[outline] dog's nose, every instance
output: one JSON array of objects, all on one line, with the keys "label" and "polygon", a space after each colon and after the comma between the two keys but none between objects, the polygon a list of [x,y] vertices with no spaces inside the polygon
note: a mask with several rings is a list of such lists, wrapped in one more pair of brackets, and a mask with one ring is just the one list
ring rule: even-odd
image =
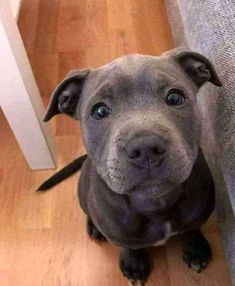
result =
[{"label": "dog's nose", "polygon": [[166,154],[166,147],[164,143],[163,139],[156,135],[152,135],[148,136],[144,136],[133,138],[130,140],[126,146],[126,151],[127,155],[132,161],[140,164],[144,164],[148,161],[151,165],[158,164],[164,157],[165,152]]}]

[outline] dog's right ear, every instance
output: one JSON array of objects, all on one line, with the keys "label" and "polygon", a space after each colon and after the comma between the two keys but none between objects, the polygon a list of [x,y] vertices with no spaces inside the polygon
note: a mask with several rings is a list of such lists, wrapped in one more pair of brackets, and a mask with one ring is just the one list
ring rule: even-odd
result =
[{"label": "dog's right ear", "polygon": [[181,67],[184,71],[198,87],[200,87],[205,83],[208,81],[217,86],[221,88],[222,84],[217,74],[215,69],[210,61],[203,55],[195,52],[189,51],[183,51],[173,56],[176,61]]},{"label": "dog's right ear", "polygon": [[76,119],[76,109],[84,83],[88,76],[91,70],[87,69],[88,70],[77,70],[69,72],[64,80],[57,86],[52,95],[46,114],[43,120],[45,122],[49,121],[54,115],[59,114],[66,114]]}]

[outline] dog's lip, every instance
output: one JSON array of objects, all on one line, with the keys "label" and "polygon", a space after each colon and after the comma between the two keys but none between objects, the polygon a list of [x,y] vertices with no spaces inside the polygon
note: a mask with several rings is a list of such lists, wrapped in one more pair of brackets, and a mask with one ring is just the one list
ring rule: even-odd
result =
[{"label": "dog's lip", "polygon": [[159,199],[163,198],[167,196],[172,192],[169,191],[164,194],[157,196],[159,195],[155,196]]},{"label": "dog's lip", "polygon": [[159,161],[153,160],[147,160],[143,165],[143,162],[132,162],[130,163],[139,169],[149,170],[150,171],[155,168],[160,166],[163,162],[166,159],[163,157],[158,160]]},{"label": "dog's lip", "polygon": [[141,195],[145,194],[147,196],[154,196],[154,198],[158,199],[162,199],[168,196],[171,192],[172,191],[165,191],[159,190],[159,188],[161,185],[159,182],[154,184],[152,184],[149,182],[144,182],[144,183],[139,185],[134,188],[130,194],[133,195],[140,193],[141,193]]},{"label": "dog's lip", "polygon": [[132,189],[132,193],[138,192],[139,189],[141,189],[141,192],[150,193],[154,194],[159,198],[167,196],[170,192],[176,188],[175,184],[171,182],[162,181],[161,178],[159,181],[156,176],[151,178],[148,175],[143,181],[138,184]]},{"label": "dog's lip", "polygon": [[159,192],[159,188],[161,185],[161,183],[155,179],[151,179],[153,180],[145,180],[141,183],[139,183],[135,188],[134,187],[132,191],[135,192],[138,190],[136,189],[141,189],[141,192],[151,193],[155,193]]}]

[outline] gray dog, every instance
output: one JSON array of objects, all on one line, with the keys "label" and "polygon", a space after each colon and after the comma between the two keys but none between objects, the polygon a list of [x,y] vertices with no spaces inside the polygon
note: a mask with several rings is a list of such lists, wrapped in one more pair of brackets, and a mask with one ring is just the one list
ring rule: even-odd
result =
[{"label": "gray dog", "polygon": [[164,243],[170,236],[178,235],[182,243],[183,257],[188,265],[199,272],[206,268],[211,256],[210,245],[199,229],[206,222],[214,207],[215,196],[213,183],[209,169],[199,147],[201,132],[201,119],[196,100],[196,95],[200,87],[208,81],[220,87],[220,81],[211,63],[203,56],[197,53],[184,51],[163,54],[162,56],[128,55],[115,60],[99,69],[70,72],[54,91],[45,119],[47,121],[57,114],[63,113],[81,121],[83,141],[87,151],[87,156],[71,164],[63,178],[78,169],[83,161],[79,185],[79,196],[80,204],[87,216],[88,232],[94,239],[107,240],[120,247],[120,267],[123,274],[134,283],[139,283],[143,285],[148,278],[151,268],[146,249]]}]

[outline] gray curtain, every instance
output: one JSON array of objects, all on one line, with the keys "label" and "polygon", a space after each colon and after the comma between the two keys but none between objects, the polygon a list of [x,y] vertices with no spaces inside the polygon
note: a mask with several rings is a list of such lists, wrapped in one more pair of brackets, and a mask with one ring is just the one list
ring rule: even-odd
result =
[{"label": "gray curtain", "polygon": [[217,195],[217,212],[223,240],[227,257],[235,286],[235,221],[234,217],[235,211],[235,0],[165,0],[169,18],[172,29],[174,41],[177,46],[184,44],[190,48],[203,54],[209,58],[215,66],[224,87],[218,89],[209,84],[202,89],[199,94],[198,101],[203,117],[203,126],[202,147],[211,168],[216,185]]}]

